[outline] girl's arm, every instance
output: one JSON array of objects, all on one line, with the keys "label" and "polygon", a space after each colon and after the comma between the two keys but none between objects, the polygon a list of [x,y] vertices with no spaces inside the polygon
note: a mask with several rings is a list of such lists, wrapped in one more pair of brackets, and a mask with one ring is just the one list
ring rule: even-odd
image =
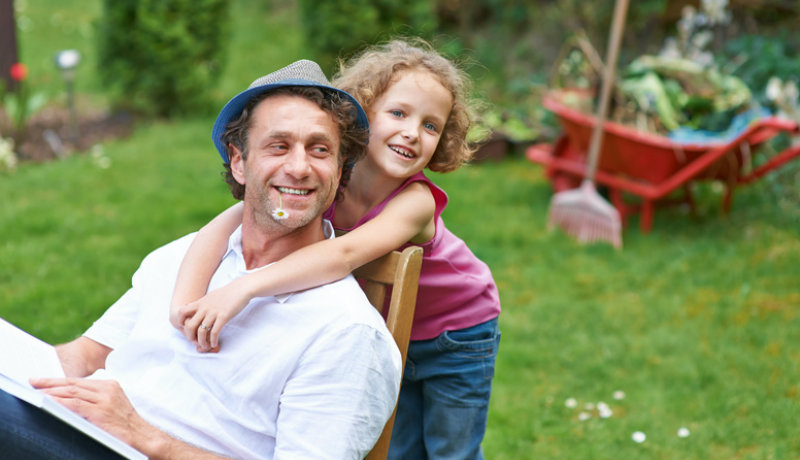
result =
[{"label": "girl's arm", "polygon": [[[262,269],[237,279],[225,286],[211,292],[188,306],[195,315],[184,323],[184,333],[188,339],[196,343],[200,352],[216,348],[221,328],[253,298],[287,293],[315,287],[338,280],[348,275],[352,270],[383,255],[409,241],[421,243],[433,238],[435,201],[427,185],[414,183],[410,185],[390,201],[381,213],[368,222],[346,234],[333,239],[324,240],[305,247]],[[209,326],[210,330],[199,328],[201,324]]]},{"label": "girl's arm", "polygon": [[176,328],[183,329],[186,318],[191,315],[186,307],[190,302],[200,299],[206,292],[211,279],[227,249],[229,238],[242,221],[243,206],[240,202],[235,204],[214,218],[197,233],[182,261],[177,277],[170,308],[170,321]]}]

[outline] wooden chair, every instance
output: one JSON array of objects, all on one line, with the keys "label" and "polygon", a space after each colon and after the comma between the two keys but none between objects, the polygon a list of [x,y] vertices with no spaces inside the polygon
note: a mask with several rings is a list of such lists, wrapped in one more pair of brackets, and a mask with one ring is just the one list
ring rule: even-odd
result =
[{"label": "wooden chair", "polygon": [[[387,287],[392,286],[391,298],[386,316],[386,324],[400,351],[404,369],[415,308],[423,251],[421,247],[411,246],[401,252],[393,251],[353,271],[355,277],[362,281],[362,287],[369,300],[377,310],[383,312]],[[367,460],[386,460],[387,454],[397,407],[391,415],[374,447],[366,457]]]}]

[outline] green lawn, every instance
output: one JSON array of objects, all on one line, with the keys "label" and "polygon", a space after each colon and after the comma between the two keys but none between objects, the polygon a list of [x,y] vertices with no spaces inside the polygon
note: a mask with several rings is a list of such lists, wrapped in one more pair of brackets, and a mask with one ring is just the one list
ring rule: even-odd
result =
[{"label": "green lawn", "polygon": [[[719,197],[713,187],[700,187],[700,214],[693,218],[677,208],[657,210],[652,233],[641,235],[634,220],[625,232],[622,252],[605,245],[581,246],[560,232],[546,232],[545,218],[551,192],[540,168],[515,155],[501,162],[472,165],[453,173],[431,176],[449,192],[451,203],[444,215],[447,223],[493,270],[503,302],[501,347],[497,365],[485,452],[489,459],[784,459],[800,457],[800,441],[795,428],[800,417],[800,327],[797,314],[800,296],[800,206],[781,185],[797,179],[795,166],[737,192],[730,215],[719,214]],[[219,175],[220,161],[210,141],[211,117],[140,124],[131,138],[107,143],[100,148],[111,164],[105,169],[90,155],[77,155],[50,164],[21,166],[15,173],[0,175],[0,315],[52,343],[68,340],[79,334],[127,288],[130,276],[146,252],[200,226],[233,201]],[[260,40],[261,35],[294,18],[290,8],[273,17],[262,8],[239,0],[235,44],[217,96],[223,100],[261,74],[304,55],[302,40],[293,36]],[[101,10],[97,3],[25,2],[33,24],[47,24],[51,15]],[[34,28],[20,36],[23,53],[35,62],[52,55],[55,35],[38,36]],[[603,401],[610,406],[613,415],[603,419],[585,405]],[[639,445],[630,438],[634,431],[644,431],[648,439]],[[73,46],[84,46],[91,62],[88,37]],[[676,436],[681,426],[690,429],[689,437]],[[578,408],[565,407],[567,398],[576,398]],[[625,399],[613,399],[614,391],[623,391]],[[588,420],[579,420],[581,411],[592,414]]]}]

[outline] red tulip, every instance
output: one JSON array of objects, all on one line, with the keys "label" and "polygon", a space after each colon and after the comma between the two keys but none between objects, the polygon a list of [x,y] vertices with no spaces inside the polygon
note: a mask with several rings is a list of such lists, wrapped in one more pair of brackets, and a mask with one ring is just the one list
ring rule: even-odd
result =
[{"label": "red tulip", "polygon": [[10,71],[10,77],[16,81],[24,81],[27,77],[28,73],[28,69],[26,65],[22,63],[16,63],[11,66]]}]

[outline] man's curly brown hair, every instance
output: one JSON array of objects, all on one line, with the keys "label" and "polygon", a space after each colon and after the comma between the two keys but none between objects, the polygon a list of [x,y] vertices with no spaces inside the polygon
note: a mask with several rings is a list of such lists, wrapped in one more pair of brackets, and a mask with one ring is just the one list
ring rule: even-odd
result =
[{"label": "man's curly brown hair", "polygon": [[[277,95],[291,95],[305,98],[315,103],[323,110],[331,114],[338,127],[340,136],[339,165],[343,170],[335,199],[340,199],[342,190],[349,180],[353,167],[357,161],[364,157],[367,151],[368,131],[358,127],[356,121],[357,111],[353,103],[334,91],[326,91],[317,87],[289,86],[271,90],[253,97],[246,105],[239,117],[229,122],[222,136],[223,143],[230,159],[232,155],[231,145],[236,146],[242,153],[243,160],[247,158],[247,149],[248,137],[252,122],[252,114],[256,106],[266,98]],[[233,177],[230,164],[223,164],[225,169],[223,175],[234,197],[239,200],[244,199],[245,185],[241,184]]]},{"label": "man's curly brown hair", "polygon": [[427,167],[432,171],[443,172],[453,171],[472,158],[474,151],[470,146],[466,139],[472,120],[470,103],[467,97],[472,82],[463,70],[458,68],[455,63],[439,54],[430,44],[420,39],[396,39],[383,44],[368,48],[346,62],[340,62],[340,69],[331,84],[336,87],[348,92],[357,99],[371,118],[373,104],[404,71],[427,71],[435,78],[451,93],[453,101],[449,117],[444,127],[437,147]]}]

